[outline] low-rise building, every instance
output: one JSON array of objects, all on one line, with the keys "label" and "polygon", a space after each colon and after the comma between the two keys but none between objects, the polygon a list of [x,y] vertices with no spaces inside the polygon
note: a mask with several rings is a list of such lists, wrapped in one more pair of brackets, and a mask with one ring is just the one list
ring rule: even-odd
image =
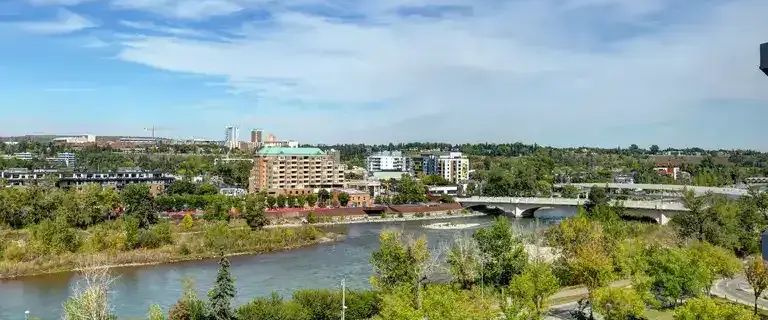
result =
[{"label": "low-rise building", "polygon": [[336,151],[325,152],[318,148],[262,148],[256,155],[249,180],[249,192],[253,193],[264,191],[270,194],[294,194],[300,190],[302,195],[306,190],[323,188],[327,189],[344,187],[344,169],[339,159],[339,155]]},{"label": "low-rise building", "polygon": [[448,195],[453,196],[458,196],[460,187],[457,185],[448,185],[446,186],[429,186],[427,187],[429,195],[434,196]]},{"label": "low-rise building", "polygon": [[152,186],[153,192],[159,193],[163,191],[165,187],[172,183],[175,179],[171,175],[156,171],[148,171],[137,169],[121,169],[116,171],[104,172],[78,172],[55,170],[38,170],[16,169],[8,169],[10,170],[0,171],[0,178],[6,181],[9,186],[22,186],[34,184],[46,180],[54,181],[57,187],[66,188],[78,187],[90,184],[98,184],[105,187],[113,187],[120,189],[129,184],[136,183],[146,183]]},{"label": "low-rise building", "polygon": [[20,153],[16,153],[9,155],[3,155],[2,157],[5,159],[12,159],[23,160],[27,161],[32,160],[36,157],[35,155],[29,152],[22,152]]},{"label": "low-rise building", "polygon": [[223,188],[219,189],[219,193],[223,195],[235,197],[244,196],[249,192],[243,188],[225,187],[227,188]]},{"label": "low-rise building", "polygon": [[69,152],[57,153],[56,157],[50,157],[46,159],[49,163],[55,166],[65,167],[72,168],[76,166],[76,154]]},{"label": "low-rise building", "polygon": [[346,182],[346,187],[349,188],[367,192],[374,198],[381,194],[381,189],[382,185],[380,181],[366,180],[355,180]]},{"label": "low-rise building", "polygon": [[368,207],[373,206],[373,197],[367,192],[349,188],[345,188],[343,189],[332,189],[331,193],[332,197],[334,203],[338,203],[339,199],[338,198],[340,194],[345,193],[349,194],[349,202],[347,203],[347,207]]}]

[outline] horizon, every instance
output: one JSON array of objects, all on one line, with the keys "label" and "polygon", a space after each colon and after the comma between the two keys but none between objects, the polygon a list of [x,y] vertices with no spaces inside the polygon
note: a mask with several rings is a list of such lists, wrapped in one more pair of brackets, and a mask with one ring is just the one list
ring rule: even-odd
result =
[{"label": "horizon", "polygon": [[424,0],[375,0],[358,3],[335,0],[208,0],[204,4],[191,0],[136,1],[118,0],[14,0],[0,3],[0,106],[7,123],[0,128],[0,137],[35,133],[88,132],[102,136],[151,136],[143,128],[158,127],[157,137],[222,139],[225,127],[235,122],[243,134],[252,128],[263,128],[281,138],[312,144],[384,144],[397,141],[449,141],[453,144],[514,141],[561,148],[579,146],[606,148],[635,144],[639,146],[768,151],[764,130],[768,117],[768,78],[758,69],[760,44],[768,41],[767,2],[759,0],[702,0],[694,4],[664,0],[518,0],[514,1]]}]

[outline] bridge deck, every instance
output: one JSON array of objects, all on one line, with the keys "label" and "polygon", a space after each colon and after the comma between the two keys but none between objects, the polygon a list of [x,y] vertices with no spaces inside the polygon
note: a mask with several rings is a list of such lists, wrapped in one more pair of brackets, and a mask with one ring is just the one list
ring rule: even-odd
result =
[{"label": "bridge deck", "polygon": [[[576,206],[585,204],[586,199],[556,198],[542,198],[520,197],[469,197],[467,198],[456,198],[455,201],[463,205],[482,204],[492,205],[497,204],[522,204],[531,205],[554,206]],[[613,205],[620,205],[626,208],[635,209],[647,209],[673,211],[688,211],[682,203],[676,202],[650,201],[626,200],[624,201],[614,201]]]}]

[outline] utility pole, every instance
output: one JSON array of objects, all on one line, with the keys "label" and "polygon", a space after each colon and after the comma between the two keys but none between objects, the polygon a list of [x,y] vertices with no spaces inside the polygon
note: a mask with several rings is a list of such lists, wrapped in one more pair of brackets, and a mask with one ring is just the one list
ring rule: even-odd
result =
[{"label": "utility pole", "polygon": [[346,304],[345,303],[345,278],[343,278],[341,282],[342,288],[342,305],[341,316],[341,320],[345,320],[345,312],[347,308]]}]

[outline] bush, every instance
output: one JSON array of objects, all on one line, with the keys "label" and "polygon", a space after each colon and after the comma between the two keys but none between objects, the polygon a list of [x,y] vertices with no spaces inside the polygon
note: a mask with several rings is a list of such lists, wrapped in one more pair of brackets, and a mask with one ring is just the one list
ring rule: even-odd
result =
[{"label": "bush", "polygon": [[181,229],[184,231],[190,231],[194,226],[194,220],[190,213],[186,213],[188,214],[185,214],[181,222],[180,223]]},{"label": "bush", "polygon": [[306,217],[307,223],[312,224],[318,223],[319,221],[317,214],[312,211],[310,211]]},{"label": "bush", "polygon": [[404,216],[402,212],[399,212],[397,215],[398,218],[403,218]]},{"label": "bush", "polygon": [[231,245],[232,233],[229,227],[226,222],[220,221],[210,225],[205,229],[204,234],[204,243],[206,247],[217,250],[222,251],[229,247]]},{"label": "bush", "polygon": [[306,289],[295,291],[293,295],[293,300],[307,310],[312,320],[334,320],[340,318],[340,312],[339,307],[341,304],[341,297],[328,289]]},{"label": "bush", "polygon": [[238,319],[274,319],[308,320],[313,319],[310,315],[307,309],[295,302],[291,301],[285,301],[276,293],[272,293],[271,297],[267,298],[257,298],[239,308],[236,313]]},{"label": "bush", "polygon": [[48,220],[43,221],[32,228],[32,241],[37,252],[41,254],[57,254],[65,252],[75,252],[79,248],[81,243],[76,230],[69,227],[64,217],[60,217],[54,221]]},{"label": "bush", "polygon": [[11,241],[5,248],[3,251],[3,258],[8,261],[23,261],[27,254],[27,249],[25,245],[20,243],[16,241]]},{"label": "bush", "polygon": [[418,212],[413,215],[418,218],[424,217],[424,213],[420,212]]}]

